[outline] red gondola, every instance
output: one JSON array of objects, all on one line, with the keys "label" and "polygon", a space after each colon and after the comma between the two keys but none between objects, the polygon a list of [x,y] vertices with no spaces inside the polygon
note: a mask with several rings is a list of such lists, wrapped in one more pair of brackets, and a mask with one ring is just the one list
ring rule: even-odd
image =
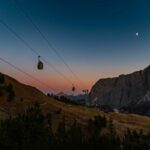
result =
[{"label": "red gondola", "polygon": [[76,90],[74,85],[72,85],[72,92],[76,92],[74,91]]}]

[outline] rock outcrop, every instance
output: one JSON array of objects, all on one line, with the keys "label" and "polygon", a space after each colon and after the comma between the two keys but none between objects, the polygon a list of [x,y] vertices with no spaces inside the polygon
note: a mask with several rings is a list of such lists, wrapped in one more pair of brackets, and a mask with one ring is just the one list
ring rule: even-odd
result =
[{"label": "rock outcrop", "polygon": [[135,72],[131,74],[125,75],[121,75],[118,77],[112,78],[100,79],[92,88],[90,94],[90,100],[97,99],[97,103],[100,105],[107,105],[112,107],[113,108],[117,108],[126,107],[132,104],[135,104],[142,100],[145,100],[144,97],[150,90],[150,66],[143,70]]}]

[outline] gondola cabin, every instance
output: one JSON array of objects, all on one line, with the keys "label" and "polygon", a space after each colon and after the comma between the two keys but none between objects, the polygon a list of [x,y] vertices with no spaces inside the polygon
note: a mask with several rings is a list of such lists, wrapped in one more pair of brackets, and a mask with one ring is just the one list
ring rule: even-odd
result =
[{"label": "gondola cabin", "polygon": [[40,60],[40,56],[39,55],[38,60],[37,69],[39,70],[43,70],[44,66],[43,62]]},{"label": "gondola cabin", "polygon": [[76,92],[74,91],[76,90],[74,84],[72,87],[72,92]]}]

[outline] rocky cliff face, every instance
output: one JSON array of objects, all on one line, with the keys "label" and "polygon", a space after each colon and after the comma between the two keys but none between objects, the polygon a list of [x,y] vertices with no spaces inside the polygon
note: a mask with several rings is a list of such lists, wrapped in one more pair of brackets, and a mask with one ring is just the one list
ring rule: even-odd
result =
[{"label": "rocky cliff face", "polygon": [[114,108],[118,108],[125,107],[133,103],[137,103],[143,99],[144,99],[145,95],[150,91],[150,66],[144,69],[145,70],[135,72],[131,74],[125,75],[121,75],[118,77],[113,78],[101,79],[92,87],[90,94],[90,100],[97,99],[97,103],[101,105],[108,105]]}]

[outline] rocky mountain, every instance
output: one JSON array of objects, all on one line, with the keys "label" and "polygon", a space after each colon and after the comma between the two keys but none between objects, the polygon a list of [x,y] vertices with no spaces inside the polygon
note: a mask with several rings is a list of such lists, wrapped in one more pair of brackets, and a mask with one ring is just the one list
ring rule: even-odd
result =
[{"label": "rocky mountain", "polygon": [[[139,113],[147,113],[150,111],[150,107],[147,108],[146,110],[145,109],[143,110],[141,109],[145,108],[144,106],[150,106],[150,66],[149,66],[143,70],[139,71],[129,74],[125,75],[121,75],[118,77],[111,78],[101,79],[98,81],[96,83],[92,88],[90,94],[90,98],[91,100],[96,99],[98,104],[101,105],[107,105],[112,107],[113,108],[118,108],[118,109],[122,108],[126,108],[130,107],[130,109],[133,108],[133,110],[137,110],[134,112],[138,113],[138,110],[135,108],[140,108]],[[145,111],[147,112],[143,112],[145,110]]]}]

